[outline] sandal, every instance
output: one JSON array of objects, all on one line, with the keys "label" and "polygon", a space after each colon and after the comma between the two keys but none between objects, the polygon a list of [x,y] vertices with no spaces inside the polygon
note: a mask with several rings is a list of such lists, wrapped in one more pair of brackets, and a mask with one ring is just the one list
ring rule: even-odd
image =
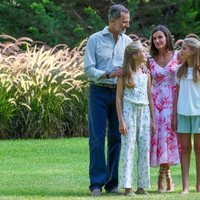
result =
[{"label": "sandal", "polygon": [[174,190],[174,184],[170,174],[170,170],[168,165],[165,172],[167,185],[167,190],[165,191],[169,192],[173,192]]},{"label": "sandal", "polygon": [[149,193],[142,188],[138,188],[136,192],[135,193],[139,195],[149,195]]}]

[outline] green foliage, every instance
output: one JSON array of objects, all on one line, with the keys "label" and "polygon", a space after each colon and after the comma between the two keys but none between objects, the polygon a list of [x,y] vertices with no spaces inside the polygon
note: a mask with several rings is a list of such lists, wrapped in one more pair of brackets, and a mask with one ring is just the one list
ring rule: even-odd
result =
[{"label": "green foliage", "polygon": [[[16,39],[6,35],[2,35],[3,38],[13,39],[15,43],[0,50],[3,54],[0,60],[0,118],[0,133],[3,133],[0,138],[53,138],[73,136],[83,136],[87,135],[87,82],[85,79],[83,71],[83,50],[84,42],[78,47],[71,50],[64,45],[60,45],[50,49],[45,49],[44,46],[40,48],[36,46],[32,47],[27,41],[31,38],[22,38]],[[14,51],[20,43],[27,44],[27,49],[23,52],[22,50]]]},{"label": "green foliage", "polygon": [[136,31],[139,27],[139,21],[136,21],[135,18],[137,14],[137,11],[139,6],[140,0],[128,0],[127,3],[127,8],[129,9],[130,13],[130,28],[128,30],[129,33],[135,33],[135,29]]},{"label": "green foliage", "polygon": [[[69,101],[65,102],[64,109],[64,113],[67,113],[64,118],[65,124],[65,128],[67,132],[66,135],[69,136],[88,136],[88,130],[87,132],[88,122],[87,118],[88,119],[87,115],[88,111],[87,107],[88,97],[88,88],[86,84],[86,87],[82,88],[82,90],[76,90],[74,93],[74,99],[71,101]],[[78,103],[74,103],[72,102],[77,101],[76,96],[81,98],[78,99]]]},{"label": "green foliage", "polygon": [[[64,15],[64,13],[60,7],[55,5],[53,1],[49,0],[37,1],[30,0],[28,1],[18,0],[9,2],[4,0],[0,4],[0,16],[1,14],[0,22],[0,33],[11,34],[11,32],[13,36],[18,38],[19,37],[25,36],[33,38],[33,39],[45,42],[49,45],[54,45],[59,43],[63,43],[63,40],[66,34],[68,24],[65,24],[65,19],[68,19],[72,25],[72,20],[68,16]],[[70,38],[66,38],[65,43],[71,44]],[[15,2],[17,3],[10,3]],[[7,10],[7,12],[4,11]]]},{"label": "green foliage", "polygon": [[13,101],[13,90],[12,86],[9,81],[2,80],[2,76],[1,78],[0,85],[0,137],[3,138],[5,137],[5,133],[8,131],[8,127],[10,127],[11,123],[12,120],[16,110],[16,108]]},{"label": "green foliage", "polygon": [[100,30],[106,25],[102,18],[98,15],[97,11],[96,11],[92,8],[90,6],[88,7],[83,8],[83,15],[85,15],[84,19],[80,19],[82,20],[78,22],[77,23],[73,29],[74,36],[80,39],[82,38],[83,39],[88,37],[89,36],[88,33],[91,34]]},{"label": "green foliage", "polygon": [[[200,7],[200,2],[198,1],[188,0],[186,4],[186,0],[182,0],[179,5],[179,7],[175,16],[175,20],[177,23],[170,22],[170,26],[175,35],[178,37],[184,33],[185,33],[185,35],[189,33],[194,33],[198,35],[200,35],[200,23],[199,19],[200,13],[199,9]],[[178,29],[177,27],[178,25]]]},{"label": "green foliage", "polygon": [[200,36],[199,20],[200,16],[200,2],[195,0],[182,0],[178,1],[166,0],[127,0],[123,1],[117,0],[113,1],[103,0],[96,1],[86,0],[75,0],[67,2],[64,0],[17,0],[13,1],[1,0],[0,5],[0,32],[11,35],[17,38],[25,36],[47,43],[49,45],[54,46],[55,44],[64,43],[71,47],[79,45],[81,41],[93,33],[102,29],[107,23],[107,15],[110,6],[115,3],[120,3],[129,8],[131,15],[131,20],[130,27],[127,31],[128,34],[132,33],[149,38],[152,28],[159,24],[164,24],[170,29],[177,39],[182,38],[189,32],[194,32]]},{"label": "green foliage", "polygon": [[84,11],[88,16],[87,19],[87,24],[92,27],[90,28],[93,29],[94,32],[101,30],[106,24],[105,23],[102,19],[97,13],[96,11],[89,6],[90,7],[85,8]]},{"label": "green foliage", "polygon": [[[130,10],[131,18],[130,27],[127,31],[127,35],[133,33],[139,36],[149,38],[152,28],[160,24],[166,25],[177,39],[183,38],[187,34],[193,32],[200,36],[200,1],[190,0],[182,0],[178,1],[166,0],[130,0],[122,1],[118,0],[114,1],[101,0],[97,1],[85,0],[86,1],[76,0],[68,2],[64,0],[1,0],[0,5],[0,32],[8,34],[16,37],[6,41],[1,38],[1,42],[10,42],[15,41],[15,46],[21,42],[14,39],[19,38],[24,36],[32,38],[34,41],[38,40],[51,46],[58,44],[65,44],[71,48],[78,45],[81,41],[93,33],[102,29],[107,23],[107,16],[109,8],[112,4],[117,3],[123,4]],[[8,137],[20,137],[29,138],[42,137],[40,138],[50,137],[86,135],[87,130],[87,85],[82,74],[73,78],[74,82],[81,81],[83,87],[74,87],[74,89],[67,92],[71,101],[63,100],[66,96],[56,96],[53,91],[59,89],[59,93],[66,92],[70,87],[59,88],[62,82],[63,78],[56,80],[57,84],[49,86],[47,81],[42,89],[38,86],[32,87],[30,91],[20,94],[15,92],[23,91],[23,87],[19,85],[15,85],[10,92],[2,85],[0,85],[0,129],[5,133],[10,133],[6,136],[1,134],[1,138]],[[80,65],[80,59],[83,63],[83,54],[73,60],[70,53],[69,58],[74,61],[69,61],[69,73],[74,64]],[[34,69],[38,69],[42,64],[47,63],[48,58],[34,65]],[[50,74],[54,75],[58,72],[56,69],[57,63],[52,64],[50,67],[55,64],[54,71]],[[27,44],[21,43],[20,45],[21,49],[25,50]],[[9,67],[5,67],[6,70],[14,67],[13,62]],[[32,63],[28,63],[25,68],[29,68]],[[30,81],[34,81],[34,77],[35,70]],[[64,60],[61,65],[63,66],[68,62]],[[13,101],[13,95],[19,94],[18,99],[15,95]],[[4,63],[8,63],[13,59],[12,55],[9,61]],[[13,55],[17,52],[14,48]],[[32,99],[32,93],[36,95]],[[17,67],[16,71],[21,69]],[[53,102],[57,102],[56,106]],[[0,63],[1,68],[3,63]]]},{"label": "green foliage", "polygon": [[[57,85],[50,86],[47,81],[44,82],[48,83],[46,87],[42,88],[38,85],[30,87],[30,90],[23,95],[23,92],[18,98],[18,106],[17,108],[18,112],[18,116],[13,120],[15,123],[15,132],[19,134],[18,137],[25,138],[45,138],[62,137],[64,136],[63,131],[63,118],[64,114],[63,110],[63,100],[61,97],[57,96],[55,92],[53,92],[56,88],[61,86],[60,85],[56,86]],[[49,88],[52,87],[52,90]]]}]

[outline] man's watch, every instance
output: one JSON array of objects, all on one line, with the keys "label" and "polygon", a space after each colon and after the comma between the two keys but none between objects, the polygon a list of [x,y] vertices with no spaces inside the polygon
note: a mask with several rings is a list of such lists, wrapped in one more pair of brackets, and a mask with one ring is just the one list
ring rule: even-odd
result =
[{"label": "man's watch", "polygon": [[106,73],[107,80],[108,79],[110,79],[110,75],[109,77],[110,73]]}]

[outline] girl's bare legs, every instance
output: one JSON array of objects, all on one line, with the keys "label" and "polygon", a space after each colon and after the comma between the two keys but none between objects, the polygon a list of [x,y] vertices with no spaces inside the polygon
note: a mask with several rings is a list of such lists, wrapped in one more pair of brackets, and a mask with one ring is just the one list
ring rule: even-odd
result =
[{"label": "girl's bare legs", "polygon": [[181,143],[181,165],[182,177],[182,181],[183,193],[188,193],[189,191],[189,186],[188,182],[189,172],[190,163],[191,147],[192,149],[191,140],[191,134],[187,133],[182,133],[181,135],[180,133]]},{"label": "girl's bare legs", "polygon": [[194,134],[194,148],[196,160],[196,191],[199,192],[200,192],[200,134]]}]

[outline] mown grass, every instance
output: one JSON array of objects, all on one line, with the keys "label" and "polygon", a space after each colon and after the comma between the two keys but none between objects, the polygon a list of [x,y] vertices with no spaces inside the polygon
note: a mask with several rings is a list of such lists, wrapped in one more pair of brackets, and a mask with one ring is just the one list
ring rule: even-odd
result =
[{"label": "mown grass", "polygon": [[[43,199],[54,200],[56,199],[61,200],[68,199],[79,200],[94,199],[90,196],[88,188],[89,183],[88,172],[88,162],[89,158],[88,143],[88,138],[71,138],[73,139],[35,140],[0,140],[0,199],[15,199],[19,200],[30,199]],[[194,155],[193,158],[190,171],[190,194],[186,196],[180,196],[181,186],[180,166],[174,166],[172,169],[172,174],[175,184],[175,192],[168,194],[156,194],[157,168],[151,169],[152,188],[149,190],[150,196],[146,197],[138,196],[129,198],[120,196],[115,196],[103,193],[102,197],[96,199],[108,199],[112,200],[117,199],[148,199],[153,200],[182,199],[200,199],[200,194],[195,193],[195,174]]]}]

